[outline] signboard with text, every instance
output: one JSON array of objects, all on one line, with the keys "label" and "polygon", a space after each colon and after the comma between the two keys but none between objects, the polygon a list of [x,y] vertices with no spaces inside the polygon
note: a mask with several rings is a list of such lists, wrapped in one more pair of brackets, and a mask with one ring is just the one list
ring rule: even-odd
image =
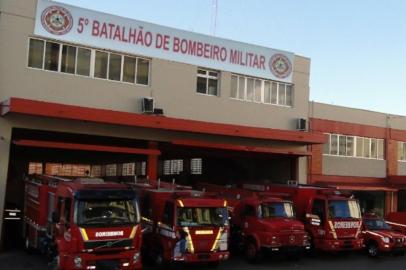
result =
[{"label": "signboard with text", "polygon": [[210,36],[176,29],[80,8],[45,0],[38,0],[34,34],[40,36],[72,43],[76,43],[104,49],[124,52],[137,55],[174,61],[198,66],[269,79],[287,82],[292,82],[292,75],[294,54],[287,52]]}]

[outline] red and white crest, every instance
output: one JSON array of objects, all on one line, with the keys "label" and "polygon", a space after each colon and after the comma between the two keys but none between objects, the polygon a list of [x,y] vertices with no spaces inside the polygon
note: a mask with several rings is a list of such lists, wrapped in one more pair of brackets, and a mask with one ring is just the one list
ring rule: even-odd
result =
[{"label": "red and white crest", "polygon": [[57,6],[50,6],[43,11],[41,15],[41,23],[45,30],[52,34],[57,35],[63,35],[69,32],[73,25],[73,19],[69,11],[63,7]]},{"label": "red and white crest", "polygon": [[282,79],[287,77],[291,74],[292,70],[292,66],[291,62],[285,55],[281,54],[277,53],[279,54],[274,54],[270,59],[269,63],[269,67],[273,75],[277,77]]}]

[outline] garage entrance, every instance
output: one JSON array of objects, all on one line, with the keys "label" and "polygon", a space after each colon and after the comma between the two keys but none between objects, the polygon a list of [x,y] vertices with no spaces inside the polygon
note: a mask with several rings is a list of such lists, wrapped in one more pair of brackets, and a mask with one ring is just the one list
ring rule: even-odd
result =
[{"label": "garage entrance", "polygon": [[211,147],[194,147],[177,144],[173,142],[154,142],[143,140],[39,130],[15,128],[12,131],[12,143],[11,147],[5,201],[6,209],[11,209],[19,212],[19,219],[4,220],[4,248],[8,250],[22,247],[21,235],[23,222],[22,218],[24,209],[24,179],[26,175],[34,173],[54,175],[65,177],[101,177],[109,181],[130,182],[153,175],[165,181],[175,180],[179,184],[194,185],[200,182],[227,184],[267,181],[284,183],[288,180],[295,180],[297,176],[298,155],[286,153],[276,153],[266,150],[254,148],[242,151],[238,149],[218,149]]},{"label": "garage entrance", "polygon": [[354,191],[354,196],[359,200],[362,213],[367,213],[372,212],[376,214],[381,217],[384,217],[385,211],[385,191]]}]

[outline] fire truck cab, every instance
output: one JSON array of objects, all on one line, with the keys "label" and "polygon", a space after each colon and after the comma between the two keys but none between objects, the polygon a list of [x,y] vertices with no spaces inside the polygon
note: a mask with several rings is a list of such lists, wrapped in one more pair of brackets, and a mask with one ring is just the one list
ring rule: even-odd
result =
[{"label": "fire truck cab", "polygon": [[139,194],[142,213],[142,223],[145,231],[144,238],[143,254],[152,259],[156,265],[161,266],[175,262],[194,263],[205,263],[216,264],[229,258],[228,244],[229,232],[229,224],[226,201],[222,199],[210,197],[205,193],[193,190],[191,188],[164,183],[148,181],[150,183],[137,183],[132,185]]},{"label": "fire truck cab", "polygon": [[140,249],[142,232],[141,233],[140,217],[136,193],[126,185],[105,182],[101,179],[91,178],[83,178],[74,180],[43,175],[33,175],[26,178],[25,199],[25,245],[27,249],[37,249],[51,257],[51,269],[141,269]]},{"label": "fire truck cab", "polygon": [[202,184],[201,188],[212,192],[216,192],[221,196],[227,199],[231,216],[231,237],[233,245],[243,250],[248,261],[253,262],[257,262],[266,251],[277,252],[281,251],[296,255],[302,251],[310,248],[310,244],[309,239],[302,222],[298,221],[295,216],[292,202],[284,199],[275,194],[260,192],[256,192],[239,188],[225,187],[209,184]]},{"label": "fire truck cab", "polygon": [[302,220],[308,233],[310,235],[312,247],[319,250],[328,251],[355,250],[359,250],[363,248],[363,239],[361,234],[362,222],[360,207],[358,201],[349,194],[345,194],[333,188],[322,187],[306,185],[281,185],[274,184],[270,185],[252,185],[248,188],[259,190],[277,192],[289,194],[296,208],[298,218]]}]

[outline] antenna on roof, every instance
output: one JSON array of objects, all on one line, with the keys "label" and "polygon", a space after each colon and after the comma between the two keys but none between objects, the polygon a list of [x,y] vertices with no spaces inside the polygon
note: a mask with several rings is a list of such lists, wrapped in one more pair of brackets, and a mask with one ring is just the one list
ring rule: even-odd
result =
[{"label": "antenna on roof", "polygon": [[217,19],[218,4],[218,0],[212,0],[212,6],[211,23],[211,31],[210,31],[213,36],[215,36],[216,35]]}]

